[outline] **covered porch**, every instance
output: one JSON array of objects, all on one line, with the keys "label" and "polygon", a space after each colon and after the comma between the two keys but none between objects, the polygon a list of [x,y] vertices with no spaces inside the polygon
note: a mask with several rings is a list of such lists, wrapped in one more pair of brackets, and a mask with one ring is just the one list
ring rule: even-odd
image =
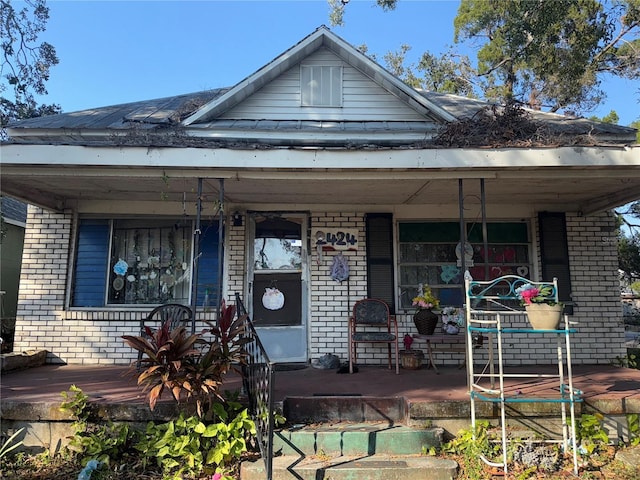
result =
[{"label": "covered porch", "polygon": [[[376,366],[361,365],[357,374],[340,374],[334,369],[319,369],[304,365],[276,365],[273,395],[275,406],[282,405],[286,399],[296,398],[323,399],[334,397],[361,399],[402,397],[407,405],[406,420],[417,419],[417,406],[431,411],[431,419],[437,422],[437,417],[465,419],[468,424],[469,394],[465,369],[440,365],[437,374],[432,368],[401,369],[398,376],[393,369]],[[89,401],[103,406],[110,405],[134,409],[142,418],[132,420],[147,421],[149,416],[144,394],[136,384],[135,371],[127,366],[101,365],[46,365],[25,370],[3,373],[0,382],[2,422],[14,420],[26,421],[53,414],[59,419],[54,405],[62,401],[61,392],[68,391],[70,385],[76,385],[89,397]],[[573,386],[583,392],[582,410],[616,416],[640,412],[640,370],[609,365],[578,365],[573,367]],[[505,378],[506,391],[522,395],[543,397],[557,391],[557,380],[544,378],[522,379]],[[231,373],[226,379],[221,391],[242,391],[241,377]],[[554,366],[541,365],[534,368],[540,374],[553,372]],[[32,418],[18,417],[19,409],[28,407]],[[520,370],[530,372],[532,367],[508,367],[509,372],[516,373]],[[174,405],[173,399],[166,397],[158,403],[162,406]],[[42,412],[45,405],[50,414],[34,415],[35,411]]]}]

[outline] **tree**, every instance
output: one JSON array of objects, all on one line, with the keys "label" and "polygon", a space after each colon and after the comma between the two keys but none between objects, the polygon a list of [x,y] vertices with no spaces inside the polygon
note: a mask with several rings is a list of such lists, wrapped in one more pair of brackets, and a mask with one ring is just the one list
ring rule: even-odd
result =
[{"label": "tree", "polygon": [[619,117],[617,113],[613,110],[611,110],[607,115],[601,118],[594,116],[589,117],[590,120],[599,121],[610,124],[618,124],[619,120]]},{"label": "tree", "polygon": [[640,199],[615,210],[619,225],[627,228],[619,228],[618,249],[619,269],[622,271],[625,278],[629,283],[640,280]]},{"label": "tree", "polygon": [[638,143],[640,143],[640,120],[638,120],[633,122],[629,125],[629,126],[636,129],[637,130],[636,141]]},{"label": "tree", "polygon": [[[454,21],[454,40],[457,44],[466,42],[477,47],[477,78],[472,83],[482,98],[507,103],[512,99],[532,108],[558,111],[562,109],[577,113],[587,111],[603,101],[606,95],[600,88],[602,77],[607,74],[634,79],[640,78],[640,0],[614,0],[603,2],[596,0],[462,0]],[[424,65],[436,78],[452,57],[449,53],[436,60],[428,53]],[[386,11],[395,8],[397,0],[377,1]],[[341,21],[347,0],[329,0],[331,5],[339,4]]]},{"label": "tree", "polygon": [[59,105],[38,105],[35,95],[47,95],[45,84],[49,77],[51,67],[58,64],[55,48],[47,42],[38,43],[38,35],[44,31],[50,14],[45,0],[25,0],[26,7],[16,11],[10,0],[0,0],[0,35],[2,50],[2,57],[0,61],[0,127],[4,127],[11,120],[61,112]]},{"label": "tree", "polygon": [[423,88],[431,91],[455,94],[470,97],[476,97],[477,77],[476,72],[467,56],[460,55],[451,49],[439,57],[429,52],[423,53],[417,65],[405,65],[406,54],[412,49],[409,45],[402,44],[399,51],[388,53],[384,55],[385,66],[395,75],[414,88]]}]

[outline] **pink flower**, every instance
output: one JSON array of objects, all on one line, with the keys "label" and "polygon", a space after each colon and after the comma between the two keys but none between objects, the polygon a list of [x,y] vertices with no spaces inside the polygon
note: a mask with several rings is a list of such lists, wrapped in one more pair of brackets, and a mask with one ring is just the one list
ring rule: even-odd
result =
[{"label": "pink flower", "polygon": [[211,478],[211,480],[222,480],[222,478],[223,478],[221,473],[215,473]]},{"label": "pink flower", "polygon": [[531,304],[532,302],[532,298],[534,298],[538,296],[540,292],[537,288],[529,288],[531,289],[524,290],[520,292],[520,295],[523,300],[526,304]]}]

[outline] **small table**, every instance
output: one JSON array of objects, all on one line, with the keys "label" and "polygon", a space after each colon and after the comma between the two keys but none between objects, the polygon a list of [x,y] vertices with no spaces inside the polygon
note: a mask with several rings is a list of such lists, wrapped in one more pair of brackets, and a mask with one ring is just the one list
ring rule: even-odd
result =
[{"label": "small table", "polygon": [[[436,334],[432,335],[418,334],[412,334],[413,338],[417,340],[423,340],[427,342],[428,361],[427,368],[433,367],[435,372],[439,373],[433,358],[433,350],[432,345],[441,345],[445,348],[438,348],[439,351],[460,352],[466,353],[466,343],[465,334],[461,333],[455,335],[445,334]],[[458,367],[461,368],[466,364],[463,361]]]}]

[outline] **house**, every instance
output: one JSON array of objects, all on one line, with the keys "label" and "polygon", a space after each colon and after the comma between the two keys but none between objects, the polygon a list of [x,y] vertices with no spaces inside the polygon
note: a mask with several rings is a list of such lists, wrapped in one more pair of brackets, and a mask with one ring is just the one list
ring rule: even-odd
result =
[{"label": "house", "polygon": [[1,326],[0,335],[2,339],[0,351],[3,353],[12,351],[16,315],[22,252],[27,213],[27,205],[11,197],[1,196],[0,201],[1,230],[0,235],[0,318]]},{"label": "house", "polygon": [[[219,298],[232,302],[239,293],[273,361],[302,363],[329,353],[347,358],[347,318],[355,301],[368,296],[385,300],[397,316],[401,335],[414,332],[411,301],[420,284],[429,284],[445,306],[463,304],[462,280],[465,269],[477,280],[512,273],[538,280],[560,279],[560,296],[578,327],[573,348],[574,363],[606,363],[624,352],[624,334],[618,284],[615,221],[610,209],[640,198],[640,151],[634,129],[545,113],[493,108],[482,101],[412,89],[325,27],[321,27],[233,87],[19,121],[8,128],[10,141],[2,145],[2,192],[29,202],[15,338],[16,350],[47,349],[49,362],[118,364],[133,361],[135,354],[119,336],[138,332],[140,320],[157,304],[175,302],[193,305],[198,321],[214,318]],[[513,364],[555,362],[553,351],[524,336],[504,352],[506,362]],[[338,255],[348,260],[349,277],[341,281],[331,278],[332,263]],[[359,356],[363,363],[386,363],[386,350],[371,346]]]}]

